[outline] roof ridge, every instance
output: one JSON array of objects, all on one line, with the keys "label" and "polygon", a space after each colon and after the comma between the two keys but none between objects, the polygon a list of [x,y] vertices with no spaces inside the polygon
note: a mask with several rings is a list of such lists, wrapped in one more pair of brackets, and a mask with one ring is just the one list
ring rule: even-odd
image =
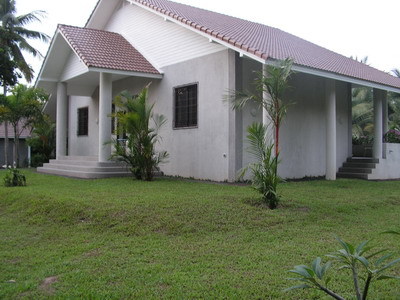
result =
[{"label": "roof ridge", "polygon": [[84,30],[96,31],[100,32],[104,32],[118,35],[122,36],[121,34],[116,32],[110,31],[99,29],[92,28],[86,27],[82,27],[73,25],[59,24],[57,25],[57,29],[59,29],[65,27],[74,28]]}]

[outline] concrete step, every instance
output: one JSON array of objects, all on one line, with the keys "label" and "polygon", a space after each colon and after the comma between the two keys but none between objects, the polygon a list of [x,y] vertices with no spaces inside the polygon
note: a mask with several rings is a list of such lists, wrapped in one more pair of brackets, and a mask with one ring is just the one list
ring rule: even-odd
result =
[{"label": "concrete step", "polygon": [[348,168],[346,167],[353,168],[374,168],[376,167],[376,163],[367,163],[349,162],[345,162],[343,165],[343,167]]},{"label": "concrete step", "polygon": [[368,174],[362,173],[343,172],[338,172],[340,173],[337,173],[337,178],[349,178],[364,179],[368,179]]},{"label": "concrete step", "polygon": [[98,161],[98,156],[61,156],[56,159],[61,160],[65,160],[82,161]]},{"label": "concrete step", "polygon": [[359,173],[368,174],[372,173],[372,172],[371,168],[366,168],[346,167],[343,167],[339,168],[339,173],[343,172],[346,173]]},{"label": "concrete step", "polygon": [[367,158],[355,157],[351,157],[353,158],[349,158],[348,157],[347,162],[362,163],[379,163],[379,159],[373,158]]},{"label": "concrete step", "polygon": [[53,165],[57,164],[66,165],[75,165],[80,166],[85,165],[83,166],[102,167],[124,167],[126,163],[116,161],[102,162],[87,160],[89,161],[77,160],[60,160],[52,159],[48,162]]},{"label": "concrete step", "polygon": [[50,168],[42,167],[37,168],[37,170],[40,173],[48,174],[57,175],[76,178],[93,179],[105,178],[114,177],[128,177],[133,175],[129,172],[85,172],[74,170],[69,170]]},{"label": "concrete step", "polygon": [[49,169],[69,170],[73,171],[90,172],[129,172],[129,170],[124,166],[111,164],[109,165],[99,165],[101,166],[95,165],[79,165],[71,164],[51,163],[45,163],[42,168]]}]

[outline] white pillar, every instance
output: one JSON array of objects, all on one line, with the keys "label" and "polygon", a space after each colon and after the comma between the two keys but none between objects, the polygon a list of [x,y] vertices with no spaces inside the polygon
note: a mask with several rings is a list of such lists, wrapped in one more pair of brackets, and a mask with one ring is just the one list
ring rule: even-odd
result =
[{"label": "white pillar", "polygon": [[378,159],[382,158],[383,136],[382,131],[383,133],[383,121],[382,114],[383,116],[382,97],[382,91],[377,89],[373,89],[374,112],[374,138],[373,153],[373,157]]},{"label": "white pillar", "polygon": [[326,100],[326,180],[335,180],[337,168],[336,167],[336,87],[335,89],[336,84],[334,80],[327,79],[325,84]]},{"label": "white pillar", "polygon": [[67,84],[60,82],[57,85],[57,99],[56,122],[56,159],[60,159],[60,156],[65,156],[67,153],[66,145],[67,137],[67,112],[68,108],[67,93]]},{"label": "white pillar", "polygon": [[385,91],[381,91],[382,98],[383,114],[383,134],[384,134],[389,130],[388,117],[388,107],[387,96],[387,92]]},{"label": "white pillar", "polygon": [[[262,111],[262,119],[263,125],[267,126],[267,141],[270,143],[274,143],[274,130],[273,125],[271,121],[268,113],[266,109],[263,106]],[[263,102],[271,100],[269,95],[267,91],[265,89],[263,92]],[[267,77],[268,76],[267,71],[267,65],[263,64],[263,78]]]},{"label": "white pillar", "polygon": [[111,141],[111,122],[109,116],[111,114],[112,104],[112,78],[111,74],[105,73],[100,73],[99,111],[99,156],[98,158],[99,162],[104,162],[108,161],[111,155],[111,144],[108,143]]}]

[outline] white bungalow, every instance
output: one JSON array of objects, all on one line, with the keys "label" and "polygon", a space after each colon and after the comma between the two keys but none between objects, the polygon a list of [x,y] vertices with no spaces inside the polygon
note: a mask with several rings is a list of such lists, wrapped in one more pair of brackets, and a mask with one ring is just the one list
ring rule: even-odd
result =
[{"label": "white bungalow", "polygon": [[[275,28],[165,0],[100,0],[84,28],[59,25],[37,81],[37,86],[45,88],[52,95],[45,110],[56,118],[57,126],[57,159],[38,171],[75,177],[92,178],[122,175],[126,172],[109,160],[111,152],[111,121],[108,116],[112,111],[112,97],[126,89],[135,94],[151,81],[150,99],[155,105],[155,112],[164,114],[168,121],[160,133],[163,138],[160,148],[169,151],[169,162],[160,167],[165,174],[219,181],[234,181],[238,170],[252,160],[246,150],[246,128],[255,121],[268,122],[266,114],[253,104],[249,104],[241,111],[232,111],[227,103],[221,100],[228,90],[252,90],[256,71],[262,72],[264,66],[289,57],[293,59],[295,73],[291,82],[292,88],[287,96],[297,104],[291,106],[282,128],[280,175],[285,178],[295,178],[324,176],[328,179],[335,179],[340,168],[350,158],[339,174],[357,176],[368,179],[400,178],[400,150],[391,145],[384,147],[381,136],[387,129],[387,114],[386,91],[400,92],[400,79]],[[375,143],[373,147],[373,160],[351,161],[352,149],[351,86],[366,86],[374,89],[375,125]]]}]

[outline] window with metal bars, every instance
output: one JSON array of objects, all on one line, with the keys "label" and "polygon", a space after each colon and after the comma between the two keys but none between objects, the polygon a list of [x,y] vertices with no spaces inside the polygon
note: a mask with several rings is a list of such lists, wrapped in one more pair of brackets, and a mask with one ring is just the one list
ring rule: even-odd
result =
[{"label": "window with metal bars", "polygon": [[78,108],[78,126],[77,135],[80,136],[87,136],[88,134],[88,107]]},{"label": "window with metal bars", "polygon": [[198,84],[190,85],[174,88],[174,96],[175,100],[174,107],[174,128],[197,127],[198,123],[198,113],[197,109],[198,97]]}]

